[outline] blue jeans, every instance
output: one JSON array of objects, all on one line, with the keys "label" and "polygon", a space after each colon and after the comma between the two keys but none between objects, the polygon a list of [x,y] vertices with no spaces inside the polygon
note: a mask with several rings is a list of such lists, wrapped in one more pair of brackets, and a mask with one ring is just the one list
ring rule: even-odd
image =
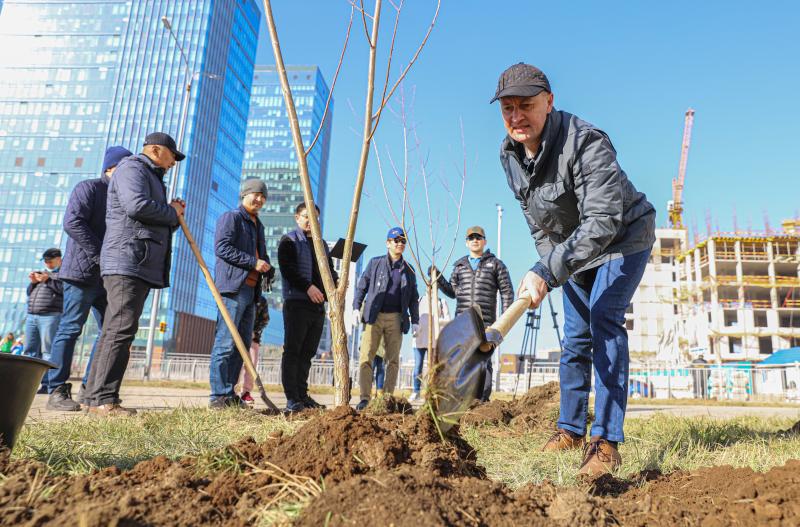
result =
[{"label": "blue jeans", "polygon": [[25,325],[24,349],[23,354],[32,357],[50,360],[51,345],[57,329],[61,315],[60,313],[50,313],[38,315],[27,314]]},{"label": "blue jeans", "polygon": [[[243,363],[242,359],[236,347],[233,337],[221,315],[217,317],[215,338],[211,356],[210,372],[211,400],[235,395],[234,388],[238,380]],[[255,314],[255,290],[252,286],[242,285],[238,293],[227,293],[222,295],[223,301],[247,349],[251,345]]]},{"label": "blue jeans", "polygon": [[373,367],[375,374],[376,389],[382,390],[384,386],[385,374],[385,368],[384,361],[383,357],[375,355],[373,362]]},{"label": "blue jeans", "polygon": [[425,356],[427,352],[427,348],[418,348],[414,347],[414,358],[413,381],[413,392],[418,395],[421,390],[421,378],[424,364]]},{"label": "blue jeans", "polygon": [[93,344],[82,382],[85,385],[97,344],[102,328],[104,315],[107,304],[106,292],[101,283],[92,285],[74,285],[64,281],[64,300],[63,311],[60,322],[51,347],[51,360],[57,367],[49,371],[45,377],[48,388],[48,393],[52,393],[56,388],[66,383],[70,375],[75,346],[91,311],[98,325],[98,334]]},{"label": "blue jeans", "polygon": [[610,261],[598,267],[573,276],[563,287],[565,323],[564,327],[563,350],[560,361],[560,415],[557,427],[582,435],[586,434],[586,424],[593,364],[595,371],[595,419],[591,426],[591,435],[618,442],[624,441],[623,428],[627,399],[629,368],[628,338],[624,318],[625,312],[642,277],[650,252],[646,250]]}]

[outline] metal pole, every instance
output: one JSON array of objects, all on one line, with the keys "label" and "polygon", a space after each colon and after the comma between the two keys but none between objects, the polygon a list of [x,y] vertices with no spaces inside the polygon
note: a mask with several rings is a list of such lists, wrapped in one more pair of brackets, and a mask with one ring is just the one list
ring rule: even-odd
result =
[{"label": "metal pole", "polygon": [[[503,208],[500,204],[496,204],[497,210],[497,258],[501,260],[502,248],[502,224]],[[495,364],[495,391],[500,391],[501,375],[500,347],[499,345],[495,351],[493,360]],[[497,304],[498,308],[498,318],[499,316],[502,303],[498,293],[498,300]]]},{"label": "metal pole", "polygon": [[[186,70],[187,85],[183,96],[181,115],[181,121],[177,141],[179,151],[183,146],[189,106],[194,75],[191,71],[188,59],[180,43],[172,29],[170,22],[167,17],[162,17],[162,22],[169,33],[179,51]],[[146,360],[144,372],[144,379],[149,381],[153,356],[156,326],[161,299],[162,289],[156,289],[152,297],[148,334],[146,348]],[[177,184],[180,173],[180,164],[175,168],[169,184],[167,201],[171,202],[175,197],[177,190]]]}]

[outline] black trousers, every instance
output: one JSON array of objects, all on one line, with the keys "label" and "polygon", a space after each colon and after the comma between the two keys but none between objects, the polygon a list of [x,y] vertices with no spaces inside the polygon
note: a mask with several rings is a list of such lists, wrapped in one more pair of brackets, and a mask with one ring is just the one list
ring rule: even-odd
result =
[{"label": "black trousers", "polygon": [[108,305],[105,312],[103,327],[92,362],[85,392],[85,398],[90,407],[119,402],[119,390],[129,361],[130,347],[135,337],[145,301],[150,291],[150,285],[138,278],[119,275],[104,276],[104,286],[107,292]]},{"label": "black trousers", "polygon": [[312,360],[316,354],[323,331],[325,315],[316,304],[296,301],[287,301],[284,305],[283,311],[284,327],[284,348],[281,365],[282,382],[287,400],[301,400],[308,395],[308,378]]}]

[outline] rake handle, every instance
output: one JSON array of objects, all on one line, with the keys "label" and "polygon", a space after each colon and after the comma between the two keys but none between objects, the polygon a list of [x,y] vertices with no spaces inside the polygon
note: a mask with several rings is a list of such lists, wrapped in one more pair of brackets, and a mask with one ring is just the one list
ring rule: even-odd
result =
[{"label": "rake handle", "polygon": [[200,251],[190,231],[183,215],[178,215],[180,226],[201,269],[224,321],[234,340],[236,346],[243,360],[244,365],[248,372],[254,379],[259,390],[262,401],[273,411],[279,411],[278,407],[267,397],[266,392],[261,379],[257,372],[236,326],[223,302],[222,296],[217,288]]}]

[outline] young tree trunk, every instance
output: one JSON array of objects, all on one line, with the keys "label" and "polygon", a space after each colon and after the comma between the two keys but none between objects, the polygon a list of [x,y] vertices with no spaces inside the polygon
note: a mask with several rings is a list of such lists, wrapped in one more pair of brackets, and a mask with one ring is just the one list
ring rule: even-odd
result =
[{"label": "young tree trunk", "polygon": [[332,354],[334,362],[334,406],[349,405],[351,390],[351,381],[349,367],[348,339],[344,317],[345,305],[345,291],[337,290],[333,298],[329,303],[329,310]]}]

